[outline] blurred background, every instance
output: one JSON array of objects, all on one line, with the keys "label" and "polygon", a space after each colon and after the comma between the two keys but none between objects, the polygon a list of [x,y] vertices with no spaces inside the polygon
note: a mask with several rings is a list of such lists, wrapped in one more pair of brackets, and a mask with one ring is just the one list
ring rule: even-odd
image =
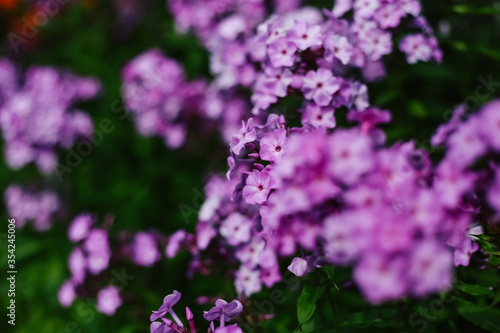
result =
[{"label": "blurred background", "polygon": [[[193,35],[178,35],[164,0],[63,0],[57,13],[35,31],[28,41],[16,46],[8,34],[19,32],[34,20],[41,1],[0,0],[0,55],[10,59],[23,68],[35,65],[54,66],[72,71],[78,75],[95,77],[101,81],[103,89],[96,99],[76,105],[90,114],[95,125],[105,118],[109,118],[115,128],[60,182],[55,176],[43,177],[32,163],[16,172],[8,168],[3,158],[3,145],[0,145],[0,193],[4,193],[9,185],[16,184],[40,189],[51,188],[60,196],[63,209],[47,232],[34,231],[30,224],[16,232],[16,264],[18,272],[16,290],[16,327],[11,327],[4,316],[0,323],[0,332],[76,333],[81,332],[115,332],[120,333],[148,331],[150,311],[158,308],[164,296],[176,289],[183,293],[179,310],[188,304],[200,321],[202,312],[210,306],[196,306],[196,298],[201,295],[236,295],[231,282],[224,283],[224,274],[185,280],[189,256],[183,252],[173,260],[162,260],[151,268],[142,268],[132,265],[118,266],[134,279],[125,281],[122,296],[124,303],[114,316],[109,317],[95,311],[95,300],[78,300],[69,308],[62,308],[57,299],[57,292],[68,275],[67,260],[73,246],[67,237],[67,229],[70,221],[81,212],[94,212],[101,221],[113,221],[110,234],[123,231],[156,230],[168,236],[180,228],[193,231],[196,224],[196,214],[187,215],[181,207],[198,210],[202,201],[204,184],[209,173],[223,173],[227,170],[226,158],[228,150],[218,137],[202,138],[192,131],[184,148],[169,151],[161,138],[145,138],[137,134],[131,119],[116,111],[120,104],[121,70],[126,63],[141,53],[154,47],[182,63],[189,78],[209,77],[208,54]],[[390,142],[415,138],[420,147],[429,147],[429,138],[439,124],[448,120],[455,105],[465,102],[470,110],[500,95],[500,1],[423,0],[424,14],[434,28],[444,53],[443,64],[423,63],[408,66],[401,52],[394,52],[386,58],[388,77],[369,84],[370,100],[374,105],[392,110],[393,122],[385,126]],[[261,331],[291,332],[296,327],[295,308],[297,293],[282,287],[291,301],[275,309],[278,320],[262,325]],[[7,222],[0,229],[0,269],[2,278],[7,269]],[[485,94],[477,95],[477,88],[484,84],[481,78],[499,83]],[[3,277],[0,282],[2,308],[7,306],[7,282]],[[314,6],[332,8],[332,1],[307,1]],[[2,205],[1,219],[6,222],[9,215]],[[468,275],[467,270],[461,266],[457,274]],[[352,303],[361,302],[359,296],[353,295]],[[270,297],[263,291],[256,299]],[[344,115],[340,114],[337,120],[341,125]]]}]

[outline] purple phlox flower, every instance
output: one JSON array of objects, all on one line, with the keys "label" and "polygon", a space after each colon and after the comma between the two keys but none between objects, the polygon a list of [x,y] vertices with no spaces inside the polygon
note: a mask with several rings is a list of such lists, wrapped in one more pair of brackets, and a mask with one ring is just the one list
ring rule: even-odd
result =
[{"label": "purple phlox flower", "polygon": [[152,322],[150,326],[150,333],[171,333],[175,332],[175,331],[164,323],[162,322]]},{"label": "purple phlox flower", "polygon": [[74,283],[70,280],[66,280],[60,288],[57,295],[59,303],[64,307],[68,307],[72,304],[76,297],[76,293]]},{"label": "purple phlox flower", "polygon": [[51,219],[60,209],[61,205],[59,200],[55,193],[46,190],[42,192],[38,193],[30,191],[26,191],[22,188],[16,185],[10,185],[5,192],[5,203],[9,216],[10,216],[16,219],[16,227],[23,227],[28,220],[33,221],[35,230],[46,230],[50,228]]},{"label": "purple phlox flower", "polygon": [[268,49],[268,53],[271,64],[275,67],[290,67],[294,65],[295,59],[295,54],[297,47],[293,42],[289,40],[285,37],[281,37],[273,42]]},{"label": "purple phlox flower", "polygon": [[321,68],[316,71],[309,71],[304,78],[302,90],[306,99],[310,100],[314,100],[319,106],[327,106],[331,102],[333,94],[340,88],[340,80],[334,76],[330,70],[323,68]]},{"label": "purple phlox flower", "polygon": [[260,279],[263,284],[268,288],[272,287],[275,284],[281,281],[283,279],[282,278],[278,264],[273,266],[267,267],[261,267],[260,274]]},{"label": "purple phlox flower", "polygon": [[196,332],[196,330],[194,320],[194,316],[192,312],[189,308],[190,307],[186,307],[186,319],[188,320],[191,332]]},{"label": "purple phlox flower", "polygon": [[268,108],[272,104],[278,101],[278,97],[275,93],[274,87],[270,87],[266,84],[265,80],[257,80],[256,84],[254,88],[254,92],[251,97],[251,101],[253,105],[252,114],[258,115],[260,112],[260,110],[264,110]]},{"label": "purple phlox flower", "polygon": [[71,281],[76,285],[83,283],[85,279],[87,266],[87,260],[82,250],[77,246],[71,253],[68,259],[68,266],[71,273]]},{"label": "purple phlox flower", "polygon": [[250,204],[261,204],[266,201],[269,194],[272,189],[276,188],[276,184],[273,180],[267,168],[262,171],[254,170],[247,176],[246,184],[243,189],[242,194],[245,201]]},{"label": "purple phlox flower", "polygon": [[287,38],[293,42],[301,51],[305,50],[309,48],[321,46],[322,44],[321,26],[315,24],[311,24],[304,22],[295,22],[292,29],[287,32]]},{"label": "purple phlox flower", "polygon": [[416,17],[421,14],[421,5],[420,1],[416,0],[400,0],[399,3],[403,10],[407,13]]},{"label": "purple phlox flower", "polygon": [[401,41],[399,47],[401,51],[405,53],[408,63],[413,64],[420,60],[426,62],[432,58],[433,54],[433,49],[431,45],[424,35],[420,34],[406,35]]},{"label": "purple phlox flower", "polygon": [[286,126],[286,121],[284,115],[280,115],[273,113],[271,113],[267,118],[265,125],[261,126],[258,127],[258,137],[261,138],[267,134],[267,133],[276,129],[285,128]]},{"label": "purple phlox flower", "polygon": [[325,54],[324,56],[327,61],[333,62],[334,58],[340,60],[343,65],[347,65],[351,58],[353,52],[352,47],[348,40],[345,36],[333,35],[329,35],[325,40],[324,44],[325,50]]},{"label": "purple phlox flower", "polygon": [[133,260],[135,264],[148,267],[153,265],[157,261],[160,259],[160,253],[157,247],[156,239],[153,234],[146,232],[140,232],[135,235],[133,243]]},{"label": "purple phlox flower", "polygon": [[260,141],[260,146],[261,146],[259,154],[262,159],[276,163],[280,163],[285,150],[286,140],[287,142],[286,130],[281,128],[275,130],[272,132],[265,135]]},{"label": "purple phlox flower", "polygon": [[208,311],[204,311],[204,318],[208,321],[219,320],[221,323],[222,328],[225,322],[229,321],[235,317],[243,311],[243,306],[239,300],[234,300],[229,303],[219,298],[215,303],[215,307],[214,307]]},{"label": "purple phlox flower", "polygon": [[460,244],[454,248],[453,257],[454,266],[468,266],[472,254],[480,248],[477,243],[473,241],[473,240],[467,233]]},{"label": "purple phlox flower", "polygon": [[269,67],[265,69],[265,75],[263,78],[263,85],[265,86],[277,96],[280,97],[285,97],[287,94],[287,88],[290,84],[292,82],[293,78],[292,74],[289,69],[285,68],[281,69]]},{"label": "purple phlox flower", "polygon": [[107,231],[103,229],[92,229],[89,233],[83,244],[83,248],[89,253],[97,253],[103,251],[109,251],[108,235]]},{"label": "purple phlox flower", "polygon": [[449,136],[447,143],[448,150],[445,158],[457,166],[465,168],[481,156],[487,151],[487,147],[480,134],[480,128],[481,126],[477,117],[473,116],[466,122],[459,126],[457,130]]},{"label": "purple phlox flower", "polygon": [[227,172],[226,173],[226,178],[229,180],[231,180],[232,177],[236,168],[236,162],[234,157],[233,156],[229,156],[227,159],[228,164],[229,168]]},{"label": "purple phlox flower", "polygon": [[431,139],[432,146],[437,146],[445,143],[448,139],[451,133],[455,131],[461,123],[461,118],[466,111],[465,105],[458,105],[453,111],[452,116],[449,122],[445,124],[439,126],[436,132]]},{"label": "purple phlox flower", "polygon": [[467,191],[471,190],[475,179],[475,175],[467,172],[445,159],[436,169],[436,177],[434,187],[437,193],[439,199],[443,205],[450,208],[457,207],[462,197]]},{"label": "purple phlox flower", "polygon": [[362,68],[362,74],[364,79],[368,82],[374,82],[387,76],[387,74],[384,63],[381,61],[375,61],[367,60],[365,64],[365,67]]},{"label": "purple phlox flower", "polygon": [[246,30],[247,25],[243,16],[239,15],[234,15],[229,17],[228,17],[221,21],[218,26],[217,29],[219,36],[228,40],[235,40],[238,35]]},{"label": "purple phlox flower", "polygon": [[332,13],[333,13],[334,17],[338,17],[337,18],[342,16],[352,8],[352,1],[354,0],[338,0],[336,1],[335,1]]},{"label": "purple phlox flower", "polygon": [[251,239],[253,222],[245,216],[239,213],[235,212],[229,215],[222,223],[219,231],[222,236],[227,239],[228,243],[233,246],[243,243],[247,242]]},{"label": "purple phlox flower", "polygon": [[371,129],[376,125],[383,123],[389,123],[391,120],[391,115],[389,111],[385,110],[381,110],[372,106],[361,111],[356,110],[352,110],[348,113],[347,118],[350,121],[355,121],[360,123],[362,133],[368,134]]},{"label": "purple phlox flower", "polygon": [[370,61],[378,61],[384,55],[390,54],[392,51],[392,36],[390,32],[378,29],[371,29],[364,35],[363,35],[359,42],[359,45]]},{"label": "purple phlox flower", "polygon": [[363,174],[371,170],[374,164],[373,153],[369,138],[361,134],[356,130],[335,132],[329,139],[331,144],[330,153],[330,161],[329,166],[331,174],[339,181],[348,184],[352,184]]},{"label": "purple phlox flower", "polygon": [[89,270],[91,274],[96,275],[100,273],[108,267],[111,256],[111,251],[110,253],[109,247],[106,251],[98,252],[92,252],[88,254],[87,261],[87,265]]},{"label": "purple phlox flower", "polygon": [[[233,325],[232,325],[221,327],[215,328],[214,333],[243,333],[242,329],[236,324]],[[291,0],[286,0],[289,1]]]},{"label": "purple phlox flower", "polygon": [[236,289],[239,294],[242,294],[248,297],[252,294],[259,292],[262,288],[260,277],[260,271],[257,269],[252,269],[246,266],[247,265],[242,265],[236,273],[236,277],[235,282]]},{"label": "purple phlox flower", "polygon": [[238,67],[237,74],[238,79],[241,85],[245,87],[250,87],[256,80],[257,76],[257,72],[255,68],[251,65],[248,64]]},{"label": "purple phlox flower", "polygon": [[217,232],[211,223],[202,221],[201,221],[197,224],[196,229],[196,235],[197,237],[196,242],[198,249],[203,250],[207,248],[211,240],[216,236]]},{"label": "purple phlox flower", "polygon": [[187,132],[186,127],[183,125],[171,125],[167,127],[166,127],[164,132],[159,134],[163,134],[165,143],[168,147],[170,147],[174,149],[181,147],[184,143],[186,138]]},{"label": "purple phlox flower", "polygon": [[292,262],[288,267],[287,269],[294,274],[299,277],[301,277],[307,274],[311,271],[312,267],[311,268],[307,260],[299,257],[294,257],[296,258],[293,258]]},{"label": "purple phlox flower", "polygon": [[340,88],[333,94],[331,106],[335,108],[338,108],[342,106],[348,106],[351,96],[351,84],[341,78],[339,78]]},{"label": "purple phlox flower", "polygon": [[113,285],[112,285],[100,290],[97,294],[97,310],[100,312],[109,316],[114,315],[116,311],[116,309],[122,305],[122,300],[119,294],[119,288]]},{"label": "purple phlox flower", "polygon": [[174,258],[176,255],[182,243],[186,239],[187,233],[183,230],[181,229],[172,234],[169,239],[165,251],[167,258]]},{"label": "purple phlox flower", "polygon": [[494,181],[492,186],[489,189],[487,193],[487,198],[488,202],[491,206],[491,207],[495,209],[497,213],[497,215],[500,215],[500,173],[498,170]]},{"label": "purple phlox flower", "polygon": [[333,107],[321,107],[313,103],[307,103],[301,119],[303,125],[311,125],[316,128],[322,127],[326,129],[330,129],[336,127],[336,122],[334,114],[335,110]]},{"label": "purple phlox flower", "polygon": [[335,264],[346,264],[353,260],[358,253],[359,249],[357,245],[353,240],[352,234],[353,234],[354,223],[364,216],[350,213],[351,214],[347,214],[333,215],[328,217],[324,222],[323,229],[321,234],[325,241],[324,246],[324,250],[328,261]]},{"label": "purple phlox flower", "polygon": [[422,296],[435,291],[441,291],[450,287],[453,279],[452,272],[453,262],[452,253],[445,247],[435,241],[425,241],[420,244],[417,244],[414,248],[410,262],[410,267],[409,272],[412,292],[417,296]]},{"label": "purple phlox flower", "polygon": [[168,313],[170,313],[174,319],[179,325],[179,326],[183,326],[182,323],[174,312],[173,313],[172,307],[179,301],[181,297],[181,293],[175,290],[174,289],[173,293],[168,295],[164,298],[163,303],[158,310],[159,311],[153,311],[153,312],[150,317],[150,321],[154,321],[165,316]]},{"label": "purple phlox flower", "polygon": [[251,118],[245,123],[242,119],[242,126],[236,135],[233,136],[231,146],[231,151],[238,155],[243,148],[245,144],[253,141],[256,139],[256,135],[255,128],[253,124],[253,118]]},{"label": "purple phlox flower", "polygon": [[236,256],[245,266],[250,268],[254,268],[262,262],[262,258],[261,257],[263,252],[266,245],[265,241],[259,237],[253,237],[249,243],[245,245],[240,249],[236,252]]},{"label": "purple phlox flower", "polygon": [[353,6],[356,17],[357,16],[365,18],[371,18],[375,12],[380,6],[380,0],[354,0]]},{"label": "purple phlox flower", "polygon": [[355,19],[351,27],[351,31],[360,38],[364,38],[370,30],[375,29],[377,29],[378,25],[375,21],[369,20],[363,18],[357,17],[355,17]]},{"label": "purple phlox flower", "polygon": [[[490,102],[482,107],[479,113],[479,130],[481,135],[487,144],[493,149],[497,152],[500,152],[500,135],[498,135],[500,128],[500,99],[497,99]],[[491,74],[489,78],[491,79]]]},{"label": "purple phlox flower", "polygon": [[222,61],[226,64],[237,66],[243,66],[246,60],[245,47],[238,42],[233,42],[229,43],[224,47],[222,55]]},{"label": "purple phlox flower", "polygon": [[352,107],[356,108],[358,111],[362,111],[368,107],[369,106],[368,97],[367,86],[358,82],[355,82],[351,84],[351,101]]},{"label": "purple phlox flower", "polygon": [[365,297],[372,303],[378,304],[388,300],[398,299],[403,296],[406,290],[408,282],[404,275],[407,269],[406,258],[398,256],[390,258],[371,252],[365,254],[355,268],[354,273],[355,280]]},{"label": "purple phlox flower", "polygon": [[400,5],[396,3],[387,3],[379,8],[376,12],[374,16],[375,19],[379,24],[382,29],[394,28],[398,26],[401,20],[406,14]]}]

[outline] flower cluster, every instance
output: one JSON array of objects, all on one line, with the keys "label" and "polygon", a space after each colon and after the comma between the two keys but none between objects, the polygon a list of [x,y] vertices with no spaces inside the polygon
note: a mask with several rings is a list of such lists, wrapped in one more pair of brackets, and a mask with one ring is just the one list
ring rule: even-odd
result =
[{"label": "flower cluster", "polygon": [[[248,111],[244,101],[235,94],[222,99],[219,93],[207,86],[206,82],[202,80],[187,81],[182,67],[175,60],[164,57],[160,50],[152,49],[140,55],[125,66],[123,70],[123,83],[122,92],[126,107],[132,112],[138,132],[145,136],[159,136],[163,138],[167,146],[171,148],[177,148],[183,145],[186,139],[187,127],[195,126],[200,128],[200,132],[207,132],[211,129],[220,127],[227,140],[238,125],[242,117]],[[223,115],[222,110],[228,110]]]},{"label": "flower cluster", "polygon": [[[497,157],[500,153],[500,138],[498,134],[500,127],[500,100],[494,100],[481,108],[479,112],[470,116],[465,121],[461,119],[465,117],[465,106],[460,106],[455,110],[451,119],[448,123],[440,126],[431,141],[435,145],[445,145],[447,149],[445,157],[438,170],[439,174],[447,175],[440,186],[441,192],[450,196],[449,204],[454,204],[459,198],[460,194],[473,190],[484,195],[484,199],[495,212],[491,220],[497,220],[500,216],[500,174]],[[479,211],[480,206],[471,204],[470,210]],[[480,160],[486,160],[486,168],[479,163]],[[449,188],[449,192],[445,192],[447,186],[454,186]],[[481,202],[481,198],[476,198],[476,202]]]},{"label": "flower cluster", "polygon": [[[323,11],[310,7],[299,8],[300,1],[274,1],[272,7],[277,12],[270,16],[265,1],[212,0],[208,1],[172,1],[168,3],[180,31],[194,30],[210,52],[210,69],[215,78],[211,84],[198,80],[187,82],[183,70],[177,62],[164,57],[159,50],[149,50],[131,62],[123,69],[123,96],[127,107],[133,112],[138,130],[143,136],[157,135],[165,139],[167,146],[177,148],[185,142],[187,127],[193,125],[193,119],[210,120],[201,124],[204,132],[209,123],[214,124],[228,142],[242,119],[248,119],[248,103],[239,86],[251,88],[251,110],[256,115],[288,95],[301,95],[311,103],[304,108],[303,122],[316,126],[334,127],[333,109],[342,106],[353,107],[362,110],[368,106],[366,85],[346,77],[350,68],[360,68],[365,79],[372,80],[385,75],[381,57],[392,52],[392,31],[404,22],[422,33],[405,36],[400,47],[406,54],[409,62],[441,60],[441,54],[431,28],[421,14],[419,1],[345,1],[337,3],[332,11]],[[353,19],[342,19],[343,14],[352,9],[354,13]]]},{"label": "flower cluster", "polygon": [[79,138],[91,136],[93,130],[93,124],[88,114],[72,107],[74,103],[92,98],[97,94],[100,88],[100,84],[95,79],[78,77],[72,74],[48,67],[31,67],[23,77],[10,61],[3,58],[0,62],[0,71],[3,81],[0,85],[0,124],[5,142],[5,154],[8,165],[15,170],[31,162],[35,162],[41,172],[48,174],[55,168],[57,161],[57,150],[61,148],[70,148]]},{"label": "flower cluster", "polygon": [[[95,227],[95,218],[89,214],[81,214],[73,220],[68,230],[68,236],[71,241],[77,245],[69,255],[68,264],[71,276],[62,286],[58,294],[59,302],[66,307],[70,306],[73,302],[77,295],[77,288],[84,285],[87,275],[97,276],[106,269],[109,265],[112,253],[111,252],[108,231],[104,228]],[[106,296],[98,297],[98,304],[100,299],[106,299],[97,307],[104,309],[103,313],[109,314],[113,314],[116,308],[120,306],[121,302],[119,296],[107,297],[110,295],[118,294],[110,287],[99,292]]]},{"label": "flower cluster", "polygon": [[[169,5],[180,31],[193,30],[211,54],[211,71],[215,79],[208,89],[222,99],[243,87],[250,88],[253,118],[244,120],[240,129],[231,139],[228,180],[213,177],[206,187],[206,200],[200,211],[196,235],[196,248],[205,251],[210,245],[224,249],[218,252],[241,263],[235,274],[235,286],[239,293],[248,296],[281,280],[277,257],[294,255],[299,248],[310,253],[307,257],[294,259],[289,269],[300,276],[323,264],[354,265],[356,283],[371,302],[379,302],[411,294],[419,296],[446,289],[451,284],[453,263],[467,265],[471,253],[478,248],[469,236],[472,217],[465,198],[472,180],[466,177],[456,188],[449,180],[453,171],[444,162],[434,168],[427,154],[410,142],[384,149],[385,135],[376,125],[390,121],[390,112],[369,106],[367,86],[349,76],[357,70],[367,82],[385,75],[383,57],[393,52],[393,35],[404,26],[414,32],[401,38],[399,49],[404,52],[409,63],[434,60],[440,63],[442,55],[431,28],[421,13],[420,1],[412,0],[350,0],[336,1],[332,11],[300,6],[300,1],[249,2],[212,0],[204,4],[202,12],[199,1],[170,1]],[[292,94],[303,100],[300,110],[302,127],[288,127],[285,117],[268,112],[272,105]],[[348,121],[360,123],[353,129],[331,131],[336,127],[335,110],[341,107],[348,108]],[[191,248],[194,257],[192,271],[207,272],[199,253]]]},{"label": "flower cluster", "polygon": [[[96,219],[92,214],[84,213],[75,217],[68,229],[68,237],[71,242],[77,244],[69,256],[68,265],[71,276],[61,287],[59,294],[59,301],[64,307],[69,307],[78,296],[85,296],[94,295],[97,299],[97,310],[111,316],[122,303],[118,287],[106,283],[106,275],[117,264],[151,267],[162,258],[160,247],[164,247],[166,257],[173,258],[181,246],[192,250],[191,254],[195,254],[196,246],[191,245],[194,239],[194,235],[180,231],[168,238],[156,231],[140,231],[136,233],[131,233],[127,231],[122,231],[116,236],[111,235],[108,231],[113,221],[113,217],[108,215],[100,227],[96,226]],[[94,287],[103,285],[107,286],[97,291]]]},{"label": "flower cluster", "polygon": [[48,190],[38,193],[31,191],[25,190],[21,187],[17,185],[10,185],[7,189],[4,195],[5,202],[8,215],[16,220],[16,227],[22,227],[29,221],[33,221],[33,227],[37,230],[45,230],[49,229],[54,218],[61,211],[61,204],[57,195],[53,192]]},{"label": "flower cluster", "polygon": [[[349,68],[360,68],[366,80],[373,80],[386,74],[381,58],[393,51],[393,30],[404,24],[419,32],[403,38],[399,48],[405,53],[409,63],[434,60],[441,61],[442,56],[431,28],[421,13],[420,3],[415,0],[394,1],[376,0],[336,1],[333,11],[323,10],[326,20],[320,10],[310,7],[297,8],[300,1],[291,1],[287,7],[281,0],[274,3],[276,12],[262,23],[267,14],[264,2],[218,1],[210,1],[211,6],[199,6],[198,2],[171,1],[170,6],[180,30],[193,29],[211,52],[211,70],[215,77],[215,87],[224,91],[239,85],[252,88],[253,113],[257,114],[288,94],[302,93],[306,99],[312,100],[320,107],[331,105],[335,107],[352,103],[356,95],[349,80],[344,79]],[[352,19],[343,19],[344,14],[353,10]]]},{"label": "flower cluster", "polygon": [[218,238],[217,244],[226,248],[226,252],[238,259],[241,264],[235,275],[235,285],[238,292],[248,296],[281,280],[277,257],[291,256],[300,249],[311,253],[307,258],[295,258],[288,269],[302,277],[319,264],[354,265],[354,279],[368,300],[376,303],[410,294],[421,296],[446,289],[451,285],[453,274],[452,265],[468,265],[470,256],[478,248],[470,235],[479,232],[472,228],[473,216],[467,196],[473,189],[475,177],[459,173],[447,159],[434,168],[426,152],[416,148],[413,142],[401,143],[389,148],[383,148],[383,133],[375,128],[376,123],[389,121],[388,112],[368,107],[363,111],[352,110],[347,118],[360,122],[360,126],[347,130],[336,129],[331,135],[322,128],[287,128],[283,118],[271,115],[265,126],[255,126],[250,118],[235,137],[232,145],[227,185],[211,186],[206,190],[207,200],[201,209],[197,235],[199,249],[205,249],[214,238]]},{"label": "flower cluster", "polygon": [[[186,307],[186,318],[189,324],[189,328],[185,327],[183,323],[172,308],[180,299],[182,294],[175,290],[164,298],[163,303],[157,311],[153,311],[150,317],[151,322],[150,333],[168,333],[172,332],[185,333],[192,333],[196,332],[194,320],[194,316],[189,307]],[[215,303],[215,307],[209,310],[204,312],[204,318],[211,323],[207,333],[243,333],[237,324],[226,326],[225,324],[240,314],[243,310],[243,306],[238,300],[234,300],[229,303],[219,298]],[[214,320],[218,320],[221,325],[215,329]],[[164,317],[167,313],[171,315],[173,321]],[[162,321],[157,321],[159,319]]]}]

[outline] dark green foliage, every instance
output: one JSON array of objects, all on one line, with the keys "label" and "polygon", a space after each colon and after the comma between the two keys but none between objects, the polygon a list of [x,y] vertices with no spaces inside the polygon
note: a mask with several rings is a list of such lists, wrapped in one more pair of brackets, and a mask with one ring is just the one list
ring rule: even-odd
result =
[{"label": "dark green foliage", "polygon": [[[178,151],[169,151],[159,138],[141,138],[135,131],[130,117],[124,117],[120,95],[120,72],[125,63],[149,48],[156,47],[183,63],[190,78],[208,77],[208,54],[191,35],[183,36],[176,34],[163,0],[153,0],[147,8],[145,16],[129,36],[119,37],[116,14],[110,1],[103,1],[93,8],[87,8],[78,3],[69,5],[62,14],[40,30],[36,47],[13,57],[23,66],[46,65],[62,67],[81,75],[95,76],[102,81],[104,91],[96,100],[82,104],[82,108],[90,113],[96,126],[102,119],[109,118],[114,128],[71,173],[64,174],[62,183],[55,176],[44,180],[32,165],[16,171],[9,170],[2,158],[0,162],[0,194],[12,183],[54,187],[66,204],[65,213],[49,232],[37,233],[27,228],[17,231],[17,317],[15,328],[7,325],[5,315],[0,321],[0,331],[26,333],[148,332],[150,311],[159,307],[164,296],[176,289],[184,294],[177,307],[181,315],[188,304],[196,315],[200,333],[207,326],[201,315],[209,306],[197,306],[195,300],[200,295],[219,296],[229,300],[236,296],[234,288],[222,272],[188,281],[184,276],[189,258],[184,252],[174,260],[164,260],[150,269],[124,265],[125,272],[135,278],[124,286],[123,296],[125,303],[112,318],[95,312],[94,300],[78,300],[70,309],[64,309],[57,303],[57,290],[70,273],[65,265],[72,246],[66,235],[68,222],[81,211],[95,212],[102,220],[108,214],[115,215],[111,232],[156,229],[167,235],[181,228],[194,231],[196,215],[185,218],[179,206],[198,211],[207,173],[226,171],[226,149],[216,137],[202,139],[192,132],[186,147]],[[350,270],[341,268],[315,271],[305,280],[299,297],[298,279],[288,280],[255,296],[254,301],[243,317],[256,332],[379,332],[500,332],[499,287],[500,278],[496,266],[500,264],[499,250],[492,245],[493,238],[483,238],[480,243],[491,258],[485,269],[477,270],[482,264],[477,257],[468,268],[458,267],[456,288],[445,295],[437,295],[421,300],[408,300],[376,306],[369,306],[354,287],[340,287],[350,279]],[[500,95],[500,87],[489,90],[481,86],[482,78],[500,82],[499,9],[489,1],[437,1],[423,0],[424,12],[435,29],[442,22],[449,22],[450,36],[438,36],[444,52],[444,64],[407,64],[402,53],[396,50],[386,58],[388,77],[369,86],[370,100],[374,105],[392,110],[393,122],[385,126],[390,143],[414,138],[420,147],[430,148],[429,139],[438,125],[449,118],[454,105],[465,102],[473,112],[479,105]],[[0,232],[0,272],[6,272],[6,260],[5,223]],[[0,279],[1,305],[5,310],[7,282]],[[275,312],[275,319],[262,322],[261,315]],[[2,35],[6,37],[9,27],[5,13]],[[332,1],[308,1],[330,8]],[[293,101],[285,107],[287,114],[294,115]],[[68,152],[61,152],[59,162],[63,164]],[[107,273],[102,279],[113,279],[112,273]],[[8,54],[6,41],[1,53]],[[1,217],[6,223],[7,217],[4,209]],[[299,117],[290,120],[297,124]],[[477,95],[478,88],[484,97]]]}]

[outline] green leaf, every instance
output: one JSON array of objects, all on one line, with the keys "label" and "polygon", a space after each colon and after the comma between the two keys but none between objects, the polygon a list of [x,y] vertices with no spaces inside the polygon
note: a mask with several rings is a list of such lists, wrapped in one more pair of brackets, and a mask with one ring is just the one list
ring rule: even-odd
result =
[{"label": "green leaf", "polygon": [[459,281],[457,285],[458,289],[468,294],[476,296],[480,296],[485,295],[493,298],[496,296],[495,295],[491,290],[484,286],[478,285],[472,285]]},{"label": "green leaf", "polygon": [[325,286],[304,285],[301,293],[298,299],[297,306],[297,315],[299,324],[303,324],[312,317],[316,308],[316,301],[321,297],[325,290]]},{"label": "green leaf", "polygon": [[491,237],[484,235],[476,235],[477,241],[480,245],[483,251],[489,254],[488,263],[491,265],[495,266],[500,265],[500,254],[495,245],[493,245],[494,239]]},{"label": "green leaf", "polygon": [[333,280],[334,273],[335,269],[335,267],[330,265],[326,265],[325,267],[324,265],[324,270],[328,278],[328,279]]},{"label": "green leaf", "polygon": [[486,15],[500,15],[500,10],[490,7],[473,7],[462,5],[457,5],[452,7],[452,9],[455,13],[462,14],[467,14]]},{"label": "green leaf", "polygon": [[411,114],[416,117],[420,118],[424,118],[427,116],[427,112],[424,107],[422,103],[418,101],[414,100],[413,99],[410,103],[409,110],[410,114]]},{"label": "green leaf", "polygon": [[461,299],[457,299],[457,305],[458,311],[462,317],[470,321],[476,325],[482,328],[491,332],[500,332],[500,311],[491,308],[487,306],[481,305],[476,305],[471,302]]}]

